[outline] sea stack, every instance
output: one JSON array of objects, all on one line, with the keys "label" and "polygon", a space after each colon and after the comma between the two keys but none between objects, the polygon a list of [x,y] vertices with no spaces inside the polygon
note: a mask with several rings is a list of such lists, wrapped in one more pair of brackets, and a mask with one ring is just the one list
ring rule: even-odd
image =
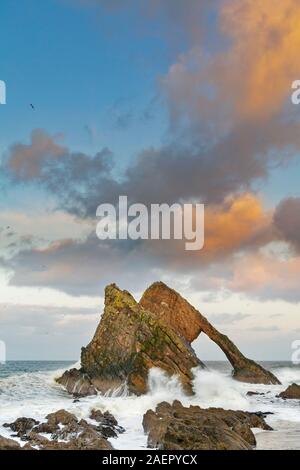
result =
[{"label": "sea stack", "polygon": [[237,380],[244,382],[264,384],[280,384],[279,380],[271,373],[255,362],[245,357],[228,337],[220,332],[197,310],[191,305],[177,292],[161,282],[156,282],[149,287],[145,292],[140,302],[142,306],[150,310],[160,319],[164,319],[178,334],[183,336],[190,342],[194,340],[203,332],[214,342],[218,345],[227,357],[233,368],[233,377]]},{"label": "sea stack", "polygon": [[273,374],[243,355],[227,336],[223,335],[210,324],[206,318],[175,291],[161,282],[156,282],[147,289],[138,304],[129,292],[120,290],[114,283],[105,288],[105,309],[92,341],[81,351],[81,370],[73,369],[64,373],[57,381],[76,396],[94,394],[98,391],[104,393],[126,385],[131,393],[146,394],[149,370],[154,367],[160,368],[170,376],[176,374],[180,379],[186,393],[192,394],[193,367],[205,367],[192,348],[191,343],[203,332],[222,349],[233,367],[233,377],[238,380],[251,383],[278,384],[278,380]]},{"label": "sea stack", "polygon": [[[69,392],[79,395],[84,395],[81,390],[90,390],[94,388],[104,393],[124,385],[125,383],[130,391],[137,394],[147,393],[147,383],[149,370],[154,367],[160,368],[170,375],[178,375],[184,388],[187,393],[192,393],[192,368],[199,366],[204,367],[187,340],[173,329],[171,325],[164,321],[135,301],[129,292],[120,290],[115,284],[105,287],[105,308],[99,325],[92,340],[87,347],[82,348],[80,377],[72,371],[68,371],[57,381],[67,388]],[[76,380],[71,380],[74,374],[76,375]],[[79,379],[82,389],[78,388]]]}]

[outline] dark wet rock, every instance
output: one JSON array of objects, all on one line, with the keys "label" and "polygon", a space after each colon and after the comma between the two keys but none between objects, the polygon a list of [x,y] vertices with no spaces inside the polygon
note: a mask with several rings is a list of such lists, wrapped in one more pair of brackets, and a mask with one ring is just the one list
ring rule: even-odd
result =
[{"label": "dark wet rock", "polygon": [[93,385],[87,374],[77,369],[72,369],[65,372],[60,378],[56,379],[57,383],[65,387],[67,391],[77,397],[82,397],[90,395],[94,395],[97,394],[97,390]]},{"label": "dark wet rock", "polygon": [[28,435],[29,444],[33,446],[37,446],[39,448],[42,446],[47,445],[49,441],[49,439],[33,431],[31,431]]},{"label": "dark wet rock", "polygon": [[92,429],[86,429],[80,433],[77,437],[72,438],[67,442],[49,441],[41,446],[41,450],[112,450],[113,448],[111,444],[96,431]]},{"label": "dark wet rock", "polygon": [[123,427],[119,426],[117,421],[115,417],[110,413],[106,411],[102,414],[101,410],[97,410],[93,409],[90,414],[90,418],[98,423],[97,430],[101,432],[104,437],[109,438],[117,437],[118,433],[122,433],[125,431]]},{"label": "dark wet rock", "polygon": [[251,429],[253,427],[259,427],[267,430],[271,430],[262,417],[254,413],[226,410],[216,408],[202,409],[197,406],[192,406],[185,408],[180,402],[176,401],[171,405],[165,402],[161,403],[157,406],[155,411],[148,410],[143,419],[143,426],[145,431],[148,435],[148,443],[149,447],[157,447],[164,450],[251,450],[256,444],[255,437]]},{"label": "dark wet rock", "polygon": [[32,429],[32,432],[37,433],[54,434],[59,428],[58,424],[56,424],[52,422],[51,424],[47,423],[42,423]]},{"label": "dark wet rock", "polygon": [[23,449],[20,449],[25,451],[26,450],[33,451],[38,450],[31,446],[31,445],[28,441],[22,448]]},{"label": "dark wet rock", "polygon": [[[257,415],[259,417],[265,418],[270,415],[274,415],[274,412],[266,411],[267,412],[258,411],[253,414]],[[268,430],[272,430],[271,428]]]},{"label": "dark wet rock", "polygon": [[48,424],[52,425],[56,425],[60,424],[65,425],[73,424],[78,422],[76,416],[63,409],[62,409],[52,413],[48,414],[46,417]]},{"label": "dark wet rock", "polygon": [[102,410],[97,410],[93,409],[90,414],[90,419],[94,420],[102,424],[106,424],[112,426],[117,426],[118,424],[117,420],[116,419],[112,414],[107,411],[103,412],[100,411]]},{"label": "dark wet rock", "polygon": [[285,399],[295,399],[300,400],[300,385],[293,383],[284,391],[279,394],[278,397]]},{"label": "dark wet rock", "polygon": [[2,436],[0,436],[0,451],[5,450],[21,450],[21,448],[19,444],[14,440],[6,438]]},{"label": "dark wet rock", "polygon": [[[22,449],[17,442],[10,439],[5,439],[0,437],[0,447],[29,450],[33,449],[40,450],[111,450],[112,446],[107,440],[108,438],[117,437],[119,433],[125,431],[118,424],[116,419],[107,410],[104,414],[99,410],[93,410],[91,415],[96,424],[92,424],[84,419],[78,420],[75,415],[63,409],[46,415],[47,422],[40,423],[30,418],[21,418],[10,424],[5,425],[8,427],[12,427],[22,433],[21,439],[28,441]],[[41,434],[47,434],[47,437]],[[17,433],[16,436],[21,437]]]},{"label": "dark wet rock", "polygon": [[32,431],[29,435],[30,444],[37,447],[40,450],[111,450],[112,448],[111,444],[107,441],[106,437],[101,434],[96,426],[91,425],[84,420],[77,421],[70,420],[67,424],[58,429],[49,439]]},{"label": "dark wet rock", "polygon": [[264,395],[264,393],[262,392],[248,391],[246,395],[249,396],[255,396]]},{"label": "dark wet rock", "polygon": [[39,424],[39,422],[32,418],[21,417],[11,423],[6,423],[2,426],[9,428],[16,433],[16,437],[21,437],[22,439],[22,436],[26,435],[27,432],[31,430],[34,426]]}]

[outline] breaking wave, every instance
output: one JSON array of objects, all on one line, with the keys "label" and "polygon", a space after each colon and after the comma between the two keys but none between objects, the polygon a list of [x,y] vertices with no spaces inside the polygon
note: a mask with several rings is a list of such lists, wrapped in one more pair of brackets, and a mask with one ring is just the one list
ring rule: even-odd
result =
[{"label": "breaking wave", "polygon": [[[0,379],[0,405],[1,409],[0,424],[0,434],[9,437],[9,430],[1,426],[6,422],[10,422],[21,416],[32,417],[42,421],[48,413],[63,408],[73,413],[79,418],[88,418],[91,410],[96,407],[103,411],[108,410],[115,415],[119,422],[127,431],[116,439],[112,440],[113,446],[120,449],[140,449],[146,447],[146,437],[143,432],[142,423],[143,414],[149,409],[154,409],[159,402],[166,401],[171,403],[176,399],[181,401],[185,406],[198,405],[204,408],[211,407],[220,407],[229,409],[273,411],[281,419],[291,419],[291,421],[300,421],[300,411],[296,410],[295,406],[276,398],[276,394],[289,383],[300,382],[300,368],[279,367],[273,370],[282,382],[282,386],[273,386],[242,384],[233,380],[230,376],[215,370],[205,370],[198,368],[193,369],[194,377],[193,384],[194,396],[187,396],[184,392],[178,377],[174,376],[170,378],[162,370],[155,368],[149,372],[148,386],[149,390],[147,394],[140,396],[131,395],[124,389],[118,393],[114,393],[109,396],[100,395],[83,398],[76,402],[55,382],[55,378],[62,374],[63,370],[30,372],[11,375]],[[246,394],[248,390],[265,391],[268,395],[248,398]]]}]

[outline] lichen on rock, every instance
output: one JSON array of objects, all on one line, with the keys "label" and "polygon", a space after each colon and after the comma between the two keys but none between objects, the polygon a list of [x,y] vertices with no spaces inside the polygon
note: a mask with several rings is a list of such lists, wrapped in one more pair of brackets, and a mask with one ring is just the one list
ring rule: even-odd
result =
[{"label": "lichen on rock", "polygon": [[129,391],[138,394],[146,393],[149,370],[155,367],[162,369],[169,375],[177,375],[187,393],[192,393],[193,367],[205,367],[196,355],[190,343],[203,332],[222,349],[233,367],[233,377],[238,380],[251,383],[278,384],[278,378],[258,364],[244,356],[229,338],[221,333],[197,310],[175,291],[161,282],[156,282],[146,290],[139,304],[128,291],[122,291],[114,283],[105,288],[105,306],[103,315],[92,340],[81,352],[81,370],[72,369],[56,380],[71,393],[78,396],[94,394],[98,391],[106,393],[114,389],[127,387]]},{"label": "lichen on rock", "polygon": [[197,310],[185,300],[182,296],[162,282],[156,282],[149,287],[143,295],[140,304],[144,307],[150,310],[159,318],[163,318],[178,334],[183,336],[190,342],[196,339],[200,333],[206,334],[211,340],[217,344],[224,353],[233,367],[233,377],[237,380],[244,382],[268,384],[280,384],[279,380],[271,373],[255,362],[245,357],[228,337],[220,332]]}]

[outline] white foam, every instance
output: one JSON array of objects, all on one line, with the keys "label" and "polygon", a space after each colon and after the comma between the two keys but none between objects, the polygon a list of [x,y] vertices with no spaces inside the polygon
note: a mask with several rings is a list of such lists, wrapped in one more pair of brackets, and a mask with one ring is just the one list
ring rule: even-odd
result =
[{"label": "white foam", "polygon": [[[11,430],[2,427],[3,422],[10,422],[22,416],[31,417],[42,421],[48,413],[63,408],[73,413],[79,418],[88,418],[93,407],[104,411],[109,410],[118,420],[120,425],[126,429],[125,433],[112,440],[113,446],[118,449],[140,449],[146,447],[147,439],[143,432],[142,423],[143,414],[149,409],[155,409],[158,403],[165,401],[172,403],[174,399],[180,400],[185,406],[196,405],[203,407],[220,407],[228,409],[271,411],[277,413],[267,418],[271,425],[279,418],[300,423],[300,415],[299,402],[293,403],[276,398],[277,393],[286,387],[287,382],[299,381],[300,369],[279,369],[276,373],[283,382],[282,386],[272,386],[243,384],[235,381],[230,377],[215,371],[204,370],[197,368],[193,370],[194,376],[193,387],[195,395],[191,397],[186,396],[177,376],[169,378],[161,369],[154,368],[149,373],[149,390],[147,394],[140,396],[130,395],[126,389],[107,396],[100,395],[83,398],[78,402],[74,403],[72,398],[53,380],[64,371],[25,373],[0,379],[0,435],[10,436]],[[246,397],[247,390],[270,392],[263,396]]]},{"label": "white foam", "polygon": [[249,408],[249,403],[241,389],[238,382],[234,381],[232,378],[214,371],[204,370],[196,368],[198,369],[194,369],[194,374],[193,389],[195,393],[195,397],[191,398],[193,402],[195,402],[205,408],[210,407],[221,407],[225,409],[245,410]]},{"label": "white foam", "polygon": [[273,369],[272,371],[278,378],[281,382],[282,384],[287,386],[292,383],[296,383],[300,384],[300,367],[298,366],[299,367],[293,366],[295,367],[286,367]]}]

